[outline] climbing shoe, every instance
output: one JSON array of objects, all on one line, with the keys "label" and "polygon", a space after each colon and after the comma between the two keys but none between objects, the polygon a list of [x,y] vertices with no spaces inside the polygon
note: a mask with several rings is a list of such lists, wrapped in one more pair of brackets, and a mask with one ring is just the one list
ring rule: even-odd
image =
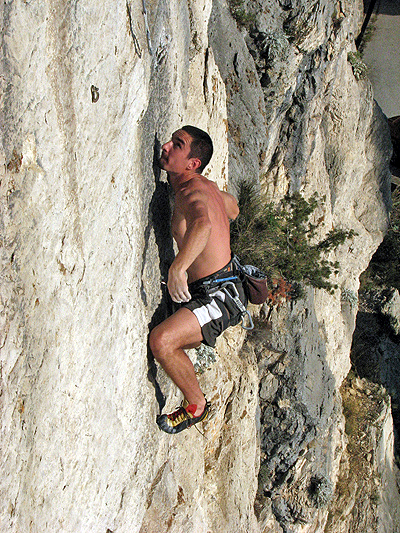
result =
[{"label": "climbing shoe", "polygon": [[176,409],[173,413],[160,415],[157,417],[156,421],[161,430],[171,434],[176,434],[206,419],[210,410],[210,403],[206,401],[206,404],[203,413],[197,417],[193,417],[197,407],[194,403],[189,405],[184,401],[179,408]]}]

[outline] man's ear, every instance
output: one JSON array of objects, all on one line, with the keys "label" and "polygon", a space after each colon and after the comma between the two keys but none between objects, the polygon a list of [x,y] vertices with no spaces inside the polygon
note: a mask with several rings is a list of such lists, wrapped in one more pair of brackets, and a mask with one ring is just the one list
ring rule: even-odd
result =
[{"label": "man's ear", "polygon": [[190,158],[189,161],[187,169],[196,171],[201,165],[201,162],[199,158]]}]

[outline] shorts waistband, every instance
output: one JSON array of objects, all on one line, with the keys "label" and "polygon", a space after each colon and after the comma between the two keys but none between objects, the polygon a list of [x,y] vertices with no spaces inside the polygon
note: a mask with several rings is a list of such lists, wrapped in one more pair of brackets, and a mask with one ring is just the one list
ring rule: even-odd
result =
[{"label": "shorts waistband", "polygon": [[235,276],[236,268],[232,260],[230,260],[228,264],[223,267],[219,270],[208,276],[199,279],[189,284],[189,290],[192,289],[201,287],[206,286],[212,282],[217,281],[226,277]]}]

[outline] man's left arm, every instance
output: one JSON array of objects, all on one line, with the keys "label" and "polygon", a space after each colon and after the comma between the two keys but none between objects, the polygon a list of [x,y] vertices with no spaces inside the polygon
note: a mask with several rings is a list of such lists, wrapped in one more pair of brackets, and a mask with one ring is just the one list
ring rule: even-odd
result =
[{"label": "man's left arm", "polygon": [[237,201],[235,197],[229,193],[228,193],[224,191],[220,191],[222,196],[225,208],[226,213],[229,219],[231,220],[235,220],[239,214],[239,209]]}]

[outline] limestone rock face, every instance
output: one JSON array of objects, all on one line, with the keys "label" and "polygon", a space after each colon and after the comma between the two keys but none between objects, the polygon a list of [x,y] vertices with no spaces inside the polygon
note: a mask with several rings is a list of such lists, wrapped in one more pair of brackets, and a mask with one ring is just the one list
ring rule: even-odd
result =
[{"label": "limestone rock face", "polygon": [[[362,2],[256,0],[242,3],[250,17],[234,20],[224,0],[138,1],[7,0],[0,5],[2,25],[1,102],[1,356],[0,531],[20,532],[203,533],[323,532],[346,448],[340,386],[350,367],[349,353],[357,309],[340,295],[358,290],[358,279],[386,231],[390,186],[390,140],[384,118],[375,105],[368,80],[357,80],[347,59],[361,20]],[[215,155],[205,174],[231,193],[242,178],[257,182],[269,200],[278,201],[288,190],[325,196],[317,214],[322,236],[334,227],[356,230],[356,237],[339,248],[334,258],[341,263],[334,295],[307,289],[304,299],[275,310],[268,326],[258,308],[260,328],[246,339],[240,325],[224,334],[211,356],[190,354],[199,369],[199,380],[215,412],[200,434],[194,429],[177,436],[162,435],[154,421],[160,409],[175,407],[182,398],[147,351],[148,331],[170,312],[162,283],[175,252],[169,229],[170,206],[168,184],[154,162],[161,144],[185,122],[207,129],[215,142]]]},{"label": "limestone rock face", "polygon": [[393,462],[393,421],[391,413],[390,398],[383,387],[364,379],[349,377],[342,386],[341,390],[346,421],[346,432],[348,436],[348,447],[349,453],[342,456],[340,473],[334,497],[330,503],[328,519],[325,529],[326,533],[339,533],[351,531],[382,532],[397,532],[399,517],[398,494],[396,483],[396,471]]}]

